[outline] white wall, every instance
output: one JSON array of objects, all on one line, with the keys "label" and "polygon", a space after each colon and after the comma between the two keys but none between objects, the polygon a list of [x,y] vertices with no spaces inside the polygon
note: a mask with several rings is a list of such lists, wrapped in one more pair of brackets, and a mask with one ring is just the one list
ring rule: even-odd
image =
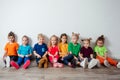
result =
[{"label": "white wall", "polygon": [[96,38],[102,34],[104,34],[106,37],[106,45],[112,57],[119,58],[120,60],[120,49],[119,45],[120,37],[119,38],[120,31],[119,33],[120,27],[120,22],[119,24],[120,18],[120,0],[0,0],[0,56],[2,56],[4,51],[3,49],[5,44],[7,41],[7,33],[8,35],[9,31],[13,31],[17,34],[18,38],[18,42],[21,43],[21,37],[25,34],[32,38],[32,44],[36,43],[37,42],[37,38],[36,38],[38,33],[42,33],[48,36],[49,37],[53,34],[55,34],[59,36],[61,33],[65,32],[70,35],[71,35],[71,32],[79,32],[81,35],[81,37],[92,37],[93,39],[93,43],[96,39]]}]

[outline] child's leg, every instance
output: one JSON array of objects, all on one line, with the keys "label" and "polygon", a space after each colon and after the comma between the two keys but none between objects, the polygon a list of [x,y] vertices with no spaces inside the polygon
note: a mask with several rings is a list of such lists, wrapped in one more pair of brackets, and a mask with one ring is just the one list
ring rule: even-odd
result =
[{"label": "child's leg", "polygon": [[10,58],[11,57],[7,56],[5,61],[3,62],[5,62],[5,66],[8,67],[10,67]]},{"label": "child's leg", "polygon": [[67,55],[69,56],[64,57],[64,58],[63,60],[64,64],[68,65],[69,64],[69,60],[70,61],[74,58],[72,54]]},{"label": "child's leg", "polygon": [[50,55],[49,58],[50,63],[53,63],[53,59]]},{"label": "child's leg", "polygon": [[37,65],[38,65],[41,58],[37,58],[36,56],[36,61]]},{"label": "child's leg", "polygon": [[17,61],[18,60],[18,56],[10,56],[10,61]]},{"label": "child's leg", "polygon": [[100,64],[104,64],[105,59],[102,58],[98,56],[96,56],[96,60],[97,58],[100,62]]},{"label": "child's leg", "polygon": [[29,57],[25,57],[24,59],[24,63],[23,68],[25,69],[30,65],[30,61]]},{"label": "child's leg", "polygon": [[43,58],[41,58],[38,65],[39,68],[42,68],[42,65],[45,63],[45,59]]},{"label": "child's leg", "polygon": [[112,65],[116,67],[118,63],[117,61],[109,57],[107,57],[107,61]]},{"label": "child's leg", "polygon": [[45,63],[44,64],[44,68],[48,68],[48,61],[47,57],[44,57]]}]

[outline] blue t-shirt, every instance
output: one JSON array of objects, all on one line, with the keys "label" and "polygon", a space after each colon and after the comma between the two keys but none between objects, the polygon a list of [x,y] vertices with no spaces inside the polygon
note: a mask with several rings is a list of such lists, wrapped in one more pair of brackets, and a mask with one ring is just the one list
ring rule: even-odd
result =
[{"label": "blue t-shirt", "polygon": [[34,45],[33,51],[37,51],[35,52],[41,56],[43,56],[48,49],[46,44],[44,43],[41,45],[37,43],[37,44]]},{"label": "blue t-shirt", "polygon": [[23,46],[25,45],[20,45],[18,49],[18,54],[25,56],[25,55],[32,54],[32,47],[29,45]]}]

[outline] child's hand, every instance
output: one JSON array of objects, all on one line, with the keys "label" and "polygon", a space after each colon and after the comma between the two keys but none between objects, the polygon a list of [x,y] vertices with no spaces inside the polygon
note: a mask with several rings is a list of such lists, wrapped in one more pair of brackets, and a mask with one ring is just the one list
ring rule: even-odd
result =
[{"label": "child's hand", "polygon": [[18,56],[23,58],[24,56],[25,55],[20,55]]},{"label": "child's hand", "polygon": [[29,57],[29,55],[25,55],[25,57]]},{"label": "child's hand", "polygon": [[41,58],[41,56],[39,55],[37,55],[37,58]]},{"label": "child's hand", "polygon": [[6,56],[3,56],[3,60],[5,60]]},{"label": "child's hand", "polygon": [[78,60],[78,58],[74,56],[74,59],[77,60]]}]

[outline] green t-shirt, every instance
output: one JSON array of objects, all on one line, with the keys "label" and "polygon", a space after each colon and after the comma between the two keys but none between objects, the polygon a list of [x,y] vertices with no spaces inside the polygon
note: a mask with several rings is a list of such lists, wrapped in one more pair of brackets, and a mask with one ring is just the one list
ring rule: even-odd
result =
[{"label": "green t-shirt", "polygon": [[80,53],[81,45],[79,43],[75,44],[74,45],[71,41],[68,45],[68,50],[70,53],[71,51],[73,55],[77,57],[78,57],[79,51]]},{"label": "green t-shirt", "polygon": [[104,45],[103,47],[95,46],[94,51],[100,55],[100,56],[104,56],[107,51],[106,47]]}]

